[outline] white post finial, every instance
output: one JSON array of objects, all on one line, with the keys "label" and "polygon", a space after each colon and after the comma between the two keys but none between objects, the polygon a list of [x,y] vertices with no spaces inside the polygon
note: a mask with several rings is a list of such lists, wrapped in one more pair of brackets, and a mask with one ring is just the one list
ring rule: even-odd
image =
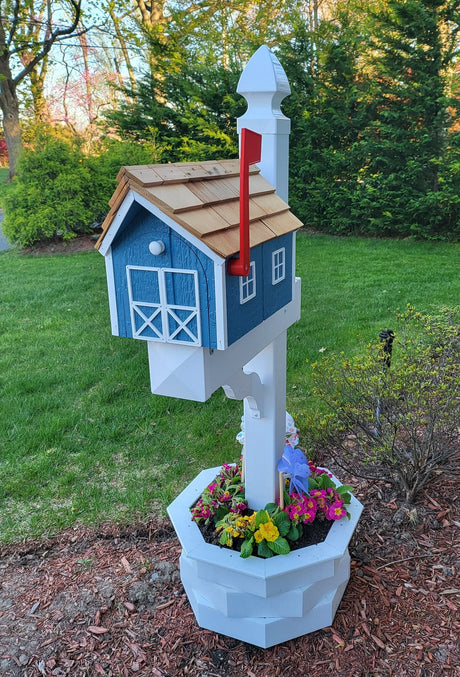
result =
[{"label": "white post finial", "polygon": [[237,120],[238,128],[238,134],[245,127],[262,135],[262,155],[259,164],[262,174],[276,189],[276,193],[287,202],[288,196],[289,148],[290,120],[282,114],[280,106],[283,99],[291,93],[289,83],[285,72],[280,62],[274,54],[267,46],[263,45],[256,51],[247,64],[240,78],[236,91],[245,98],[248,104],[247,112]]}]

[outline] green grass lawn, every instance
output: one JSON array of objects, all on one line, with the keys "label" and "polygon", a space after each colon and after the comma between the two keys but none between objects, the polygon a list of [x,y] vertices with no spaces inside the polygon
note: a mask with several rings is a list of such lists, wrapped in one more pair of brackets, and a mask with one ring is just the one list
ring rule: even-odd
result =
[{"label": "green grass lawn", "polygon": [[[0,540],[11,541],[56,531],[78,521],[94,524],[104,520],[132,520],[154,513],[164,514],[166,506],[201,469],[235,459],[241,450],[236,440],[243,403],[227,400],[221,389],[204,405],[150,394],[146,343],[111,336],[103,258],[97,252],[36,257],[9,250],[0,255]],[[366,341],[376,337],[381,329],[391,327],[394,310],[411,303],[424,312],[440,305],[455,305],[460,297],[460,245],[451,244],[345,239],[299,233],[297,253],[298,273],[302,278],[302,318],[288,333],[288,409],[293,415],[317,404],[310,398],[305,361],[319,358],[320,349],[350,353],[359,350],[360,337]]]}]

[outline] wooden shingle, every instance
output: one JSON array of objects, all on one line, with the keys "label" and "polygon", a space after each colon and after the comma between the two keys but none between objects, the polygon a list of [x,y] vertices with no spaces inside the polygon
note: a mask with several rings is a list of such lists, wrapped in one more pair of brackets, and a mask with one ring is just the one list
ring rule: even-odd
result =
[{"label": "wooden shingle", "polygon": [[228,230],[230,227],[229,223],[213,209],[195,209],[187,212],[177,213],[174,216],[175,220],[199,238],[203,238],[207,234],[224,230]]},{"label": "wooden shingle", "polygon": [[145,190],[145,196],[157,206],[168,213],[178,212],[203,206],[204,202],[190,189],[191,184],[183,183],[177,184],[173,183],[170,183],[159,186],[153,186]]},{"label": "wooden shingle", "polygon": [[[129,190],[140,195],[210,247],[217,254],[226,258],[239,252],[239,189],[239,160],[223,160],[161,165],[129,166],[121,168],[117,178],[119,185],[110,202],[111,209],[103,224],[103,232],[95,247],[100,246],[117,212]],[[275,194],[275,189],[261,174],[257,166],[250,166],[249,190],[250,194],[249,209],[251,247],[276,237],[297,230],[302,224],[289,210],[289,206]]]}]

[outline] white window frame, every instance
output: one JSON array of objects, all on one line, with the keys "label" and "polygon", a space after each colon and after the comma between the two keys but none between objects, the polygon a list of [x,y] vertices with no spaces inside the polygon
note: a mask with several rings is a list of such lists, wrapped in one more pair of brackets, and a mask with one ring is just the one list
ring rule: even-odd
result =
[{"label": "white window frame", "polygon": [[[252,299],[256,297],[256,278],[255,263],[253,260],[250,264],[250,268],[248,276],[240,276],[240,305],[244,304]],[[252,285],[252,292],[250,290]]]},{"label": "white window frame", "polygon": [[272,252],[272,285],[276,285],[285,279],[286,275],[286,257],[285,246],[279,249]]}]

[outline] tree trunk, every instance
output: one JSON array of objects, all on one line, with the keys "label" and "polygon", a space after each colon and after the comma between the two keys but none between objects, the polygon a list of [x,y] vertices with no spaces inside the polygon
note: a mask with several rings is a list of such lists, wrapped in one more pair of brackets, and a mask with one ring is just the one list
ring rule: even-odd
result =
[{"label": "tree trunk", "polygon": [[[134,92],[136,91],[136,81],[134,72],[130,58],[128,49],[120,25],[120,19],[115,14],[115,13],[109,5],[109,12],[115,31],[125,62],[129,77],[131,90]],[[118,68],[116,68],[116,73],[121,86],[123,86],[123,81]]]},{"label": "tree trunk", "polygon": [[50,119],[50,114],[44,91],[44,82],[46,67],[41,69],[39,73],[37,66],[29,74],[29,78],[31,87],[30,87],[33,100],[34,115],[36,122],[49,123]]},{"label": "tree trunk", "polygon": [[3,116],[3,129],[7,146],[9,161],[9,179],[11,180],[15,175],[17,171],[17,163],[22,150],[22,136],[19,119],[19,105],[16,90],[16,85],[13,79],[9,65],[8,56],[4,53],[0,58],[0,106]]}]

